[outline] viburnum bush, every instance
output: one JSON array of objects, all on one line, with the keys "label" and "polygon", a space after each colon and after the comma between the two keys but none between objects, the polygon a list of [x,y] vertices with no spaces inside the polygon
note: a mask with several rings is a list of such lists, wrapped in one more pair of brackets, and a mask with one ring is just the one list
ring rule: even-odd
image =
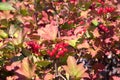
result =
[{"label": "viburnum bush", "polygon": [[3,0],[0,3],[0,80],[120,80],[120,0]]}]

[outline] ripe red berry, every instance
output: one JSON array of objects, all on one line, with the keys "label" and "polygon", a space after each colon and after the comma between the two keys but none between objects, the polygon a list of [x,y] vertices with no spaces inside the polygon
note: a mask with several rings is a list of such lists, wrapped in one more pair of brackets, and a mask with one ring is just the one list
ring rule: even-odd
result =
[{"label": "ripe red berry", "polygon": [[58,55],[56,55],[56,58],[60,58],[60,56]]},{"label": "ripe red berry", "polygon": [[27,41],[27,45],[31,48],[32,52],[38,54],[39,52],[40,46],[37,42],[33,41],[29,41],[28,43]]},{"label": "ripe red berry", "polygon": [[48,54],[52,57],[54,56],[54,53],[50,52],[52,53]]},{"label": "ripe red berry", "polygon": [[65,52],[67,52],[68,51],[66,47],[68,46],[68,44],[63,42],[59,43],[58,42],[55,46],[55,49],[54,47],[50,53],[50,50],[47,51],[47,53],[51,56],[49,57],[54,57],[54,55],[57,59],[58,58],[62,56],[64,56]]},{"label": "ripe red berry", "polygon": [[102,14],[103,12],[103,8],[102,7],[98,9],[97,12],[98,14]]},{"label": "ripe red berry", "polygon": [[110,12],[112,12],[116,9],[113,7],[112,7],[110,8]]},{"label": "ripe red berry", "polygon": [[60,56],[64,53],[61,51],[60,51],[56,54]]},{"label": "ripe red berry", "polygon": [[106,14],[107,12],[106,8],[103,8],[103,13]]},{"label": "ripe red berry", "polygon": [[116,9],[113,7],[106,7],[105,10],[106,8],[107,12],[111,13],[112,12]]},{"label": "ripe red berry", "polygon": [[100,24],[99,27],[101,30],[107,33],[109,32],[108,28],[102,24]]}]

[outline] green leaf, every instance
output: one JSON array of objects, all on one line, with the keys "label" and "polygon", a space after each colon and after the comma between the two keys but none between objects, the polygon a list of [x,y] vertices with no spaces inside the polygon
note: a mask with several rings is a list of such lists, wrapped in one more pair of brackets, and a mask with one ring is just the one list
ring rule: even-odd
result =
[{"label": "green leaf", "polygon": [[[64,55],[64,57],[60,57],[60,60],[61,64],[65,64],[67,60],[68,56],[68,55]],[[68,53],[69,54],[70,56],[70,53]]]},{"label": "green leaf", "polygon": [[77,41],[77,39],[73,40],[70,40],[69,43],[72,47],[76,47]]},{"label": "green leaf", "polygon": [[78,78],[82,77],[86,70],[83,65],[84,64],[78,64],[77,66],[76,60],[73,56],[69,56],[67,60],[67,66],[62,67],[67,71],[65,72],[68,72],[72,77],[77,78]]},{"label": "green leaf", "polygon": [[97,20],[93,20],[92,23],[94,26],[98,26],[99,24]]},{"label": "green leaf", "polygon": [[36,63],[38,65],[36,66],[42,67],[46,67],[53,62],[47,61],[40,61]]},{"label": "green leaf", "polygon": [[93,34],[89,31],[87,30],[85,34],[85,37],[88,38],[93,38]]},{"label": "green leaf", "polygon": [[27,10],[26,9],[22,9],[21,11],[20,9],[20,12],[23,16],[27,16],[29,14]]},{"label": "green leaf", "polygon": [[8,27],[8,23],[7,19],[1,19],[0,22],[1,26],[2,24],[4,28],[7,28]]},{"label": "green leaf", "polygon": [[31,51],[25,48],[22,48],[22,55],[25,56],[30,56],[31,55]]},{"label": "green leaf", "polygon": [[92,2],[87,2],[85,5],[85,10],[89,9],[90,5],[91,7]]},{"label": "green leaf", "polygon": [[82,44],[84,40],[83,36],[82,38],[80,38],[78,39],[77,44]]},{"label": "green leaf", "polygon": [[0,37],[3,38],[7,38],[8,36],[8,35],[4,30],[0,30]]},{"label": "green leaf", "polygon": [[12,6],[11,4],[6,2],[7,3],[3,2],[5,3],[0,2],[0,10],[15,10]]},{"label": "green leaf", "polygon": [[61,28],[64,29],[70,29],[74,27],[74,24],[70,24],[66,23],[62,25]]},{"label": "green leaf", "polygon": [[19,61],[24,59],[22,58],[26,58],[22,55],[18,55],[20,56],[15,56],[10,60],[13,62]]}]

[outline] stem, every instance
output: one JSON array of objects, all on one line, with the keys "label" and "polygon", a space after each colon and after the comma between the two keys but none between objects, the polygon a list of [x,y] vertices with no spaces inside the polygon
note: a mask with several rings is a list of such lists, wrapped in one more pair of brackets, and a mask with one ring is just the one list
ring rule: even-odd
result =
[{"label": "stem", "polygon": [[58,73],[58,68],[57,64],[58,60],[55,60],[55,77],[57,77]]},{"label": "stem", "polygon": [[34,0],[34,6],[35,10],[34,15],[36,27],[33,29],[37,29],[39,25],[38,24],[38,15],[37,6],[37,2],[38,1]]},{"label": "stem", "polygon": [[57,76],[59,76],[65,80],[66,80],[66,78],[60,74]]}]

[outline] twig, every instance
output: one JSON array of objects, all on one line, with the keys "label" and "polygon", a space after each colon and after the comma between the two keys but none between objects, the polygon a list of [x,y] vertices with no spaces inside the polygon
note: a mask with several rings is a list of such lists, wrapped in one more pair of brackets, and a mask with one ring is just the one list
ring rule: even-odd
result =
[{"label": "twig", "polygon": [[57,77],[58,73],[58,68],[57,64],[58,60],[55,60],[55,77]]}]

